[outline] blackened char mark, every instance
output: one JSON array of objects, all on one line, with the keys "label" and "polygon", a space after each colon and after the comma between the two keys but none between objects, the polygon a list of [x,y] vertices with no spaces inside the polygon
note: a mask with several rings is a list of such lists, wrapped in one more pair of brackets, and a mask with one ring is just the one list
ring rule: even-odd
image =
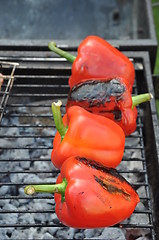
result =
[{"label": "blackened char mark", "polygon": [[97,106],[104,105],[104,103],[108,102],[108,104],[111,100],[111,96],[115,98],[115,101],[118,101],[122,99],[122,95],[125,91],[125,85],[121,83],[119,79],[117,78],[113,78],[108,81],[100,80],[89,80],[85,82],[79,84],[73,87],[71,91],[69,92],[68,99],[71,101],[75,101],[80,102],[87,101],[89,104],[89,106],[93,106],[95,105]]},{"label": "blackened char mark", "polygon": [[131,197],[131,195],[119,186],[118,187],[112,184],[114,183],[108,179],[107,179],[100,177],[100,178],[94,175],[94,177],[95,181],[99,183],[102,187],[104,189],[110,193],[112,194],[119,195],[123,197],[128,201],[130,201]]},{"label": "blackened char mark", "polygon": [[104,110],[106,111],[102,110],[98,112],[102,115],[108,113],[112,113],[114,116],[114,120],[118,122],[121,121],[122,117],[122,113],[121,110],[116,107],[117,108],[113,108],[115,109],[111,111],[108,111]]},{"label": "blackened char mark", "polygon": [[89,167],[93,168],[99,171],[104,172],[113,176],[116,178],[117,178],[122,182],[126,180],[118,173],[116,169],[112,168],[110,168],[106,167],[98,162],[82,157],[77,156],[76,159],[81,162],[85,165]]},{"label": "blackened char mark", "polygon": [[81,162],[88,167],[104,173],[109,174],[110,178],[109,179],[110,182],[116,182],[117,178],[120,182],[124,182],[128,184],[127,185],[131,186],[134,190],[134,188],[123,176],[119,174],[117,170],[113,168],[109,168],[105,166],[100,163],[90,159],[88,159],[84,157],[76,156],[76,160],[80,162]]}]

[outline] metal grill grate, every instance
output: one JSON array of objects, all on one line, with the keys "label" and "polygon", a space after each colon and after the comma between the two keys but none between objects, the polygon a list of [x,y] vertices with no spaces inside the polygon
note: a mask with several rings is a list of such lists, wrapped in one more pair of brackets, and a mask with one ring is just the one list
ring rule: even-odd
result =
[{"label": "metal grill grate", "polygon": [[16,67],[16,66],[20,65],[18,63],[10,62],[0,61],[0,65],[1,69],[0,71],[1,73],[4,68],[9,68],[9,75],[5,76],[3,76],[4,81],[5,81],[0,88],[0,123],[1,121],[3,116],[4,110],[6,106],[9,96],[11,90],[13,85],[14,79],[14,74]]},{"label": "metal grill grate", "polygon": [[[11,239],[36,239],[43,234],[43,239],[47,239],[48,234],[53,237],[60,238],[78,238],[86,236],[88,240],[86,230],[77,231],[63,226],[56,217],[54,199],[52,195],[44,194],[40,194],[30,197],[24,195],[24,186],[30,184],[39,184],[44,182],[51,183],[55,182],[58,172],[51,163],[50,158],[53,138],[55,134],[55,127],[51,111],[51,104],[54,100],[61,99],[63,103],[62,111],[65,112],[65,105],[69,88],[68,83],[68,79],[71,72],[71,65],[63,59],[51,57],[33,57],[17,57],[16,60],[20,65],[16,71],[14,85],[11,92],[8,93],[9,98],[8,102],[3,111],[4,116],[1,122],[0,137],[0,152],[1,150],[0,163],[0,232]],[[132,216],[119,225],[114,228],[119,230],[123,233],[125,237],[132,236],[136,239],[143,234],[148,239],[155,239],[155,229],[153,217],[153,211],[152,198],[149,183],[149,172],[147,172],[147,156],[146,150],[147,144],[151,144],[145,138],[145,112],[147,109],[152,116],[153,102],[151,104],[147,103],[138,108],[137,130],[129,137],[127,137],[124,155],[122,163],[118,167],[119,172],[131,183],[132,183],[139,194],[141,200]],[[144,58],[149,56],[139,52],[138,54],[129,53],[133,60],[136,71],[136,82],[133,89],[134,94],[146,91],[154,92],[152,85],[147,83],[148,80],[146,75]],[[101,236],[105,239],[100,228],[99,232],[93,232],[95,239]]]}]

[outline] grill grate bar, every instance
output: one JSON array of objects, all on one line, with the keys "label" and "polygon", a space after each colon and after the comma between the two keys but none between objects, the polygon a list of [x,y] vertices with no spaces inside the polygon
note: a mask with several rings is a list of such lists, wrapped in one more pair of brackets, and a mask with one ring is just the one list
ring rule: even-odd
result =
[{"label": "grill grate bar", "polygon": [[[42,125],[38,125],[40,124],[38,123],[35,125],[31,125],[33,124],[27,125],[29,124],[21,125],[23,124],[18,125],[14,124],[10,125],[10,124],[7,125],[3,125],[3,128],[33,128],[31,127],[36,128],[55,128],[54,122],[52,125],[44,125],[46,124]],[[135,134],[137,135],[131,135],[131,138],[136,138],[140,137],[138,138],[143,137],[139,134]],[[137,124],[137,128],[143,127],[143,124]],[[54,118],[52,116],[51,115],[50,119]],[[9,114],[7,115],[11,116],[13,115]]]},{"label": "grill grate bar", "polygon": [[[55,128],[55,125],[54,124],[50,125],[39,125],[39,123],[36,125],[31,125],[33,124],[28,125],[28,124],[23,125],[19,125],[13,124],[15,125],[8,125],[10,124],[6,125],[3,125],[3,128],[38,128],[36,129],[41,128]],[[132,135],[131,138],[139,138],[143,137],[139,134],[135,134],[137,135]],[[137,124],[137,128],[143,127],[143,124]],[[54,118],[51,116],[50,114],[51,118]]]},{"label": "grill grate bar", "polygon": [[[1,214],[9,214],[22,213],[26,213],[26,210],[2,210],[0,213]],[[55,208],[49,210],[47,209],[38,209],[38,213],[55,213]],[[144,210],[142,211],[136,210],[135,209],[134,214],[150,214],[151,212],[151,210]],[[27,213],[37,213],[37,210],[27,210]]]},{"label": "grill grate bar", "polygon": [[[26,162],[27,161],[32,162],[36,162],[40,161],[41,163],[41,159],[37,158],[39,159],[29,159],[25,158],[27,159],[23,158],[25,159],[1,159],[0,161],[3,162],[8,162],[12,161],[17,162]],[[123,158],[122,161],[122,162],[126,161],[127,162],[131,161],[132,162],[140,162],[145,161],[145,159],[137,158],[131,158],[128,160]],[[49,161],[50,163],[50,158],[42,158],[43,163],[45,160],[46,162]]]},{"label": "grill grate bar", "polygon": [[32,150],[36,149],[34,150],[43,149],[52,149],[52,146],[42,146],[34,147],[26,146],[24,147],[6,147],[2,148],[2,146],[0,149],[6,150],[10,150],[8,149],[13,150],[22,150],[25,149]]},{"label": "grill grate bar", "polygon": [[[42,115],[35,114],[33,114],[25,113],[27,114],[23,113],[18,113],[12,114],[12,113],[7,115],[10,115],[8,116],[17,117],[35,117],[40,118],[38,117]],[[53,114],[43,114],[42,117],[50,117],[51,119],[52,115]],[[143,125],[141,122],[139,126],[143,126]]]},{"label": "grill grate bar", "polygon": [[[36,196],[35,195],[31,196],[27,196],[25,197],[17,196],[0,196],[0,201],[3,200],[19,200],[19,199],[23,200],[27,200],[28,198],[28,200],[32,199],[30,200],[37,199],[53,199],[53,197],[49,195],[45,196],[41,195]],[[150,200],[150,198],[146,197],[140,197],[141,202],[144,201]]]},{"label": "grill grate bar", "polygon": [[13,125],[11,125],[7,124],[9,125],[3,125],[3,128],[52,128],[55,126],[53,125],[38,125],[40,124],[34,125],[30,125],[32,124],[28,125],[29,124],[21,125],[15,125],[17,124]]},{"label": "grill grate bar", "polygon": [[[54,224],[55,223],[51,224],[41,224],[37,223],[29,224],[18,223],[16,224],[2,224],[1,223],[0,228],[13,228],[11,227],[20,228],[30,228],[32,227],[37,228],[48,227],[46,228],[52,227],[56,227],[61,228],[59,227],[65,228],[67,227],[60,223]],[[130,229],[128,228],[134,229],[132,228],[141,229],[139,228],[144,229],[152,229],[153,227],[153,225],[151,224],[137,224],[139,225],[133,224],[123,224],[125,223],[121,224],[115,225],[112,227],[126,228]]]},{"label": "grill grate bar", "polygon": [[[13,150],[17,150],[15,149],[20,150],[26,149],[31,150],[36,149],[34,150],[43,149],[52,149],[52,145],[48,146],[36,146],[38,147],[30,146],[15,147],[10,146],[8,147],[0,147],[0,149],[6,150],[10,150],[8,149]],[[125,150],[129,149],[140,150],[144,148],[141,146],[135,146],[131,147],[129,146],[125,146]],[[50,144],[52,144],[51,142]]]},{"label": "grill grate bar", "polygon": [[[143,174],[147,173],[146,172],[146,170],[135,170],[137,171],[133,170],[125,170],[121,171],[123,170],[118,170],[119,173],[129,173],[136,174],[134,173],[140,174],[138,173]],[[47,170],[39,171],[39,170],[37,171],[25,170],[25,173],[30,174],[35,173],[39,174],[48,173],[52,173],[52,170]],[[24,174],[24,172],[22,171],[0,171],[0,174],[9,174],[7,173],[12,174]],[[55,170],[54,173],[56,172]],[[57,173],[59,172],[58,170]]]},{"label": "grill grate bar", "polygon": [[[43,182],[29,182],[21,183],[17,183],[3,182],[5,183],[0,183],[0,186],[18,186],[16,187],[27,185],[36,185],[34,184],[39,185],[43,184]],[[136,187],[145,186],[143,187],[148,186],[150,186],[146,183],[143,182],[139,183],[133,183],[133,185],[136,189]],[[45,184],[55,184],[55,182],[48,182]]]},{"label": "grill grate bar", "polygon": [[[55,62],[66,62],[68,61],[64,58],[60,57],[52,57],[54,58],[48,57],[50,58],[44,57],[46,58],[42,57],[18,57],[18,61],[21,62],[25,62],[23,61],[27,62],[28,61],[29,63],[37,61],[35,62],[43,62],[41,63],[46,62],[52,62],[50,63]],[[14,57],[9,57],[11,58],[5,57],[0,57],[0,60],[13,60],[16,58]]]},{"label": "grill grate bar", "polygon": [[22,117],[33,118],[53,118],[52,115],[53,114],[40,114],[42,115],[38,114],[40,115],[36,114],[32,114],[28,113],[24,114],[25,113],[21,114],[22,113],[18,114],[6,114],[9,115],[11,117],[20,117],[24,118]]},{"label": "grill grate bar", "polygon": [[[56,80],[62,80],[63,83],[64,83],[63,81],[68,80],[69,76],[70,75],[65,76],[67,75],[46,75],[48,74],[42,75],[38,74],[34,75],[28,75],[30,74],[24,75],[23,74],[19,75],[15,74],[14,77],[15,75],[15,79],[17,79],[21,81],[22,80],[30,79],[31,80],[35,80],[35,79],[39,81],[39,79],[43,79],[50,80],[51,78],[51,81]],[[26,85],[22,82],[23,83],[18,86],[21,86]],[[15,85],[14,86],[16,87],[18,85],[15,81]],[[62,86],[61,83],[60,86]]]},{"label": "grill grate bar", "polygon": [[[47,135],[38,135],[34,134],[36,135],[30,135],[32,134],[28,135],[30,134],[26,135],[21,136],[23,135],[18,135],[18,134],[14,136],[12,135],[0,135],[0,138],[11,139],[12,139],[16,138],[14,139],[19,138],[52,138],[56,135],[55,134]],[[130,146],[126,146],[127,148]]]},{"label": "grill grate bar", "polygon": [[[24,104],[26,105],[22,104],[8,104],[8,106],[9,108],[14,107],[24,108],[25,107],[31,107],[35,108],[35,107],[39,108],[43,107],[46,108],[44,107],[48,108],[49,107],[50,109],[51,105],[52,104],[39,104],[41,105],[37,104]],[[65,108],[63,107],[64,105],[63,103],[63,106],[60,108],[63,109]]]},{"label": "grill grate bar", "polygon": [[[40,97],[49,97],[53,99],[54,98],[58,98],[58,97],[62,98],[66,98],[67,96],[67,94],[58,93],[60,94],[56,93],[53,95],[54,94],[50,94],[44,93],[46,94],[40,94]],[[25,97],[38,97],[39,99],[39,93],[35,94],[28,93],[24,94],[26,93],[23,94],[19,93],[15,94],[10,94],[11,97],[20,97],[18,98]],[[9,96],[9,93],[5,93],[8,94]]]},{"label": "grill grate bar", "polygon": [[22,135],[24,136],[18,135],[14,136],[8,135],[9,136],[2,135],[4,136],[0,135],[0,138],[6,138],[7,139],[16,138],[14,139],[19,138],[34,138],[32,137],[37,138],[52,138],[55,136],[53,135]]},{"label": "grill grate bar", "polygon": [[[55,90],[59,88],[63,88],[66,87],[64,88],[69,89],[69,86],[68,85],[64,85],[58,84],[59,85],[55,84],[46,84],[48,85],[42,84],[37,84],[39,85],[35,84],[32,84],[31,87],[34,88],[38,88],[36,87],[41,88],[54,88]],[[27,84],[22,84],[24,85],[18,84],[14,84],[14,88],[21,88],[19,89],[24,88],[25,88],[27,92],[27,89],[29,91],[30,90],[30,86]]]}]

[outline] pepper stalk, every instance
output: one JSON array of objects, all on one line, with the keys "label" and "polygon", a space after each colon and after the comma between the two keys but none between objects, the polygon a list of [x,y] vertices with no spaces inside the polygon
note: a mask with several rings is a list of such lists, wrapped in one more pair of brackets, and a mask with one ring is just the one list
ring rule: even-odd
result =
[{"label": "pepper stalk", "polygon": [[47,184],[39,185],[30,185],[25,187],[24,192],[25,194],[29,195],[33,195],[35,193],[57,193],[61,194],[61,199],[63,203],[65,200],[65,191],[68,183],[67,182],[66,178],[63,178],[62,182],[61,183],[48,185]]},{"label": "pepper stalk", "polygon": [[144,102],[146,102],[152,99],[153,97],[154,96],[150,93],[144,93],[146,94],[141,94],[134,96],[132,96],[132,109],[136,106]]},{"label": "pepper stalk", "polygon": [[63,57],[69,61],[69,62],[73,63],[76,58],[76,56],[74,56],[67,52],[62,50],[63,49],[58,48],[54,42],[50,42],[48,45],[49,49],[62,57]]},{"label": "pepper stalk", "polygon": [[68,129],[68,127],[66,127],[63,123],[61,113],[60,108],[62,104],[62,103],[59,99],[57,103],[55,102],[52,103],[52,111],[53,115],[56,128],[59,133],[60,133],[61,137],[61,141],[62,141]]}]

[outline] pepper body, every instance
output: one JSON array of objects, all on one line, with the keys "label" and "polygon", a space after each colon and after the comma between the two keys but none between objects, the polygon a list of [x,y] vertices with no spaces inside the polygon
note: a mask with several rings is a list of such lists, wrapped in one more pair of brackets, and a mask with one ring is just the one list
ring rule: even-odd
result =
[{"label": "pepper body", "polygon": [[[132,102],[131,95],[135,77],[135,71],[132,62],[121,52],[115,48],[102,38],[95,36],[87,36],[78,47],[78,53],[76,57],[56,47],[55,42],[50,42],[49,45],[50,50],[65,58],[72,63],[72,73],[69,79],[70,90],[66,107],[66,111],[71,106],[76,105],[84,108],[91,112],[105,116],[115,121],[124,130],[126,137],[136,130],[137,109]],[[118,89],[112,88],[116,91],[117,95],[110,91],[112,89],[108,87],[108,92],[106,86],[113,86],[113,84],[109,84],[115,81],[119,83],[114,85]],[[151,93],[148,97],[144,98],[139,103],[150,100],[152,97]]]},{"label": "pepper body", "polygon": [[111,226],[120,222],[129,217],[133,212],[136,206],[139,201],[138,195],[128,182],[114,169],[110,169],[105,167],[100,164],[90,160],[84,158],[76,157],[72,157],[67,159],[61,168],[61,172],[57,180],[57,183],[61,183],[64,177],[67,181],[67,186],[65,192],[65,199],[63,202],[60,194],[55,193],[55,198],[56,206],[55,210],[58,217],[61,222],[65,225],[70,227],[81,228],[95,228]]},{"label": "pepper body", "polygon": [[132,109],[132,97],[130,92],[127,88],[124,82],[124,78],[115,77],[117,78],[105,79],[106,78],[100,79],[91,79],[81,83],[73,87],[70,91],[68,95],[68,100],[66,106],[66,111],[70,107],[76,105],[82,107],[88,111],[97,114],[102,115],[116,122],[123,130],[126,136],[130,135],[136,128],[137,110],[135,106]]},{"label": "pepper body", "polygon": [[57,132],[54,139],[53,144],[53,149],[51,155],[51,159],[55,167],[60,169],[64,161],[68,158],[72,156],[80,156],[92,159],[108,167],[115,167],[121,162],[123,155],[125,144],[125,135],[123,131],[116,123],[111,120],[99,115],[93,114],[78,106],[71,106],[63,118],[64,125],[68,127],[67,131],[63,139],[62,139],[60,134]]},{"label": "pepper body", "polygon": [[89,79],[101,79],[103,78],[108,79],[118,77],[123,77],[128,90],[131,92],[134,81],[135,75],[135,71],[132,62],[121,52],[115,48],[102,38],[95,36],[87,36],[78,47],[78,54],[72,65],[72,73],[69,79],[69,85],[71,89],[76,85],[83,82],[87,81]]}]

